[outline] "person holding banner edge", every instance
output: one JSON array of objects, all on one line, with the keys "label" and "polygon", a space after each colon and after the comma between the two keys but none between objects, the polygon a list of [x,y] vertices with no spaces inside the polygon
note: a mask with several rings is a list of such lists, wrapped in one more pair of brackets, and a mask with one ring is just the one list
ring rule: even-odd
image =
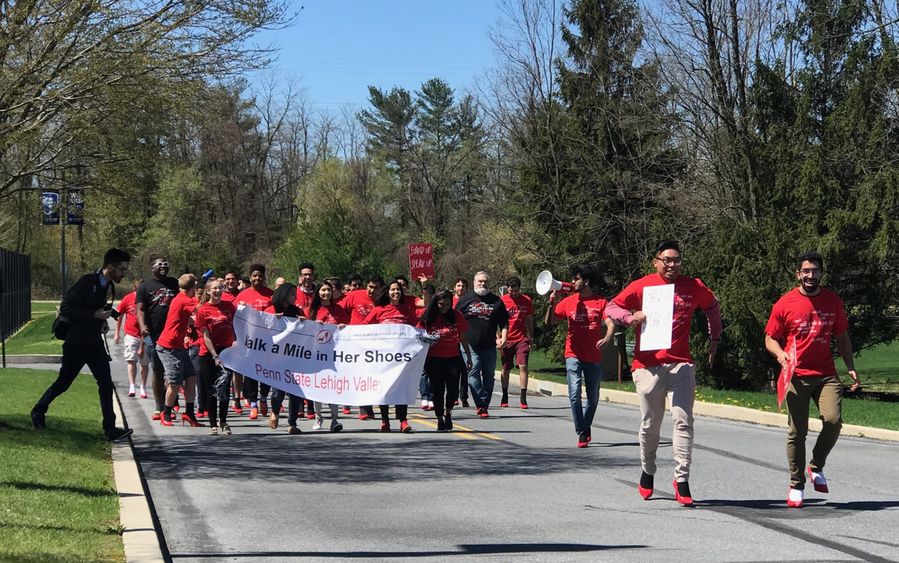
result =
[{"label": "person holding banner edge", "polygon": [[[309,307],[304,312],[306,318],[312,321],[336,325],[341,329],[346,326],[349,316],[344,309],[334,302],[333,297],[335,288],[329,281],[323,281],[317,289]],[[330,415],[330,432],[342,432],[343,426],[338,420],[338,404],[329,403]],[[322,430],[324,421],[323,416],[323,403],[319,401],[314,401],[315,417],[316,421],[313,426],[312,430]]]},{"label": "person holding banner edge", "polygon": [[[365,288],[354,289],[347,294],[340,304],[350,315],[350,325],[354,325],[365,324],[365,319],[374,307],[373,298],[384,284],[384,279],[380,276],[370,276]],[[372,405],[364,405],[359,407],[359,420],[367,420],[375,417]],[[351,287],[357,280],[357,274],[350,275]]]},{"label": "person holding banner edge", "polygon": [[[843,303],[833,291],[819,286],[824,270],[822,256],[816,252],[807,252],[796,258],[796,278],[800,285],[788,292],[775,303],[765,329],[765,344],[768,351],[784,369],[781,376],[785,381],[789,428],[787,442],[787,453],[790,475],[787,503],[788,507],[801,508],[804,500],[805,470],[817,492],[828,493],[829,489],[823,471],[828,455],[838,440],[842,424],[841,410],[842,386],[837,373],[830,347],[831,338],[836,340],[837,348],[853,381],[850,391],[856,391],[862,387],[854,366],[853,351],[848,331],[848,322]],[[805,467],[809,406],[809,400],[814,400],[821,416],[822,429],[816,441],[809,465]],[[784,346],[793,353],[785,352]]]},{"label": "person holding banner edge", "polygon": [[[273,291],[266,286],[266,267],[261,264],[251,264],[250,269],[250,286],[240,292],[235,301],[236,306],[242,302],[259,311],[263,311],[272,304]],[[248,419],[253,420],[257,419],[260,413],[264,416],[268,415],[266,402],[270,389],[269,385],[248,377],[243,377],[243,389],[245,397],[250,403],[250,413]]]},{"label": "person holding banner edge", "polygon": [[718,300],[712,291],[698,279],[681,275],[683,260],[677,241],[665,240],[657,246],[653,259],[656,272],[645,276],[631,283],[608,304],[607,314],[620,325],[639,327],[651,316],[657,314],[664,318],[664,311],[644,310],[646,294],[655,287],[671,285],[672,302],[668,311],[671,316],[670,343],[667,347],[658,349],[641,349],[641,330],[636,327],[636,342],[633,358],[633,377],[640,403],[642,420],[639,435],[642,471],[638,487],[639,494],[647,501],[654,491],[654,479],[660,427],[664,417],[667,393],[672,392],[673,445],[675,465],[674,491],[676,500],[683,506],[692,507],[693,503],[689,482],[693,443],[693,407],[695,399],[695,365],[689,349],[690,323],[695,310],[701,309],[706,317],[711,341],[708,358],[709,366],[713,365],[718,343],[721,336],[721,318]]},{"label": "person holding banner edge", "polygon": [[[303,398],[287,393],[281,389],[273,388],[272,393],[271,406],[272,406],[269,423],[269,428],[276,429],[278,425],[280,413],[285,395],[288,397],[288,428],[287,433],[293,435],[302,433],[296,423],[302,414],[305,402]],[[264,311],[276,315],[293,318],[303,318],[303,312],[296,304],[298,296],[298,287],[291,283],[285,282],[274,291],[272,298],[272,304]]]}]

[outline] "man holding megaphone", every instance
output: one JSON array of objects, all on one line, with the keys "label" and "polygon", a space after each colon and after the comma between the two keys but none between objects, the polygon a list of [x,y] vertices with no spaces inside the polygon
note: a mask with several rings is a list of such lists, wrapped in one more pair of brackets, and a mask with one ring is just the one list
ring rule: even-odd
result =
[{"label": "man holding megaphone", "polygon": [[[550,305],[545,316],[545,323],[551,326],[563,318],[568,321],[565,349],[565,362],[569,396],[575,428],[578,438],[577,448],[586,448],[592,439],[591,426],[598,404],[599,385],[602,378],[601,350],[613,336],[615,324],[604,314],[607,300],[596,292],[600,282],[598,271],[589,266],[579,265],[572,268],[572,284],[556,281],[549,275],[550,282],[538,279],[538,292],[549,290]],[[575,292],[556,304],[557,294],[568,288]],[[584,386],[588,401],[582,407],[581,390]]]}]

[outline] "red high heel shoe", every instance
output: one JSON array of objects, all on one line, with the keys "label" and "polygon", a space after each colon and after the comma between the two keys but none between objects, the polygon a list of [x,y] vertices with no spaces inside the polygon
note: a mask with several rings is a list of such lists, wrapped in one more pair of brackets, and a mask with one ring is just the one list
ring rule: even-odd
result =
[{"label": "red high heel shoe", "polygon": [[191,427],[199,427],[204,426],[197,421],[195,417],[192,416],[185,413],[181,415],[182,427],[186,421]]},{"label": "red high heel shoe", "polygon": [[160,425],[165,426],[169,427],[173,426],[173,421],[170,419],[166,419],[164,416],[160,418]]},{"label": "red high heel shoe", "polygon": [[[693,507],[693,500],[689,490],[689,486],[687,482],[679,483],[675,480],[673,484],[676,499],[682,506],[687,507]],[[685,490],[683,495],[680,491],[678,485],[682,485]]]}]

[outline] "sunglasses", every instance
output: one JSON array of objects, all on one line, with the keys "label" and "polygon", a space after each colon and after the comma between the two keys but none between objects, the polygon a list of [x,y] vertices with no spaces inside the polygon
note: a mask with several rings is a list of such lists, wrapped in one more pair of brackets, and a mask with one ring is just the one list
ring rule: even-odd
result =
[{"label": "sunglasses", "polygon": [[170,266],[168,262],[158,262],[154,264],[154,268],[158,269],[161,268],[169,268],[169,266]]}]

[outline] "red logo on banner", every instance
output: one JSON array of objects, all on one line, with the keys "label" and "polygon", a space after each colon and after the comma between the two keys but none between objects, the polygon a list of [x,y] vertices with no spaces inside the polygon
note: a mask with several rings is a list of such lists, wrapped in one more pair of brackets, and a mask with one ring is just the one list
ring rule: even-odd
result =
[{"label": "red logo on banner", "polygon": [[435,276],[432,245],[428,243],[416,243],[409,245],[409,258],[411,279],[416,280],[423,274],[432,280]]}]

